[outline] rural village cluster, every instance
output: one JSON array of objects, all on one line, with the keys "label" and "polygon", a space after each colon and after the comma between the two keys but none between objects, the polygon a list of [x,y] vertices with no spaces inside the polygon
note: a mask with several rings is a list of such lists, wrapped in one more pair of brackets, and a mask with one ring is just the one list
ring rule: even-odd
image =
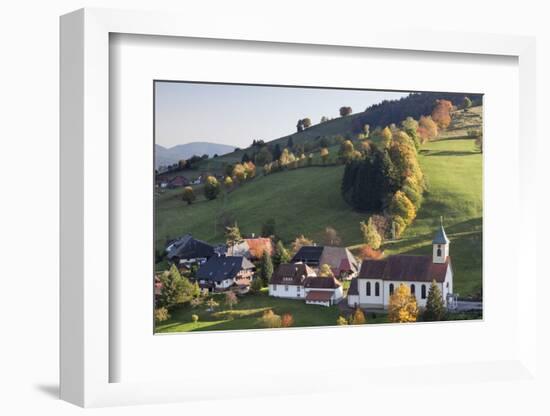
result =
[{"label": "rural village cluster", "polygon": [[[445,308],[452,309],[456,308],[457,297],[453,292],[453,270],[449,253],[450,243],[442,223],[434,234],[432,255],[392,255],[386,258],[357,260],[346,247],[307,245],[301,247],[288,262],[279,264],[270,277],[267,285],[269,296],[290,299],[312,305],[329,306],[344,303],[349,309],[384,310],[390,306],[392,297],[399,288],[405,288],[410,297],[414,299],[418,308],[425,308],[430,290],[436,287]],[[191,281],[199,286],[203,294],[222,293],[234,293],[245,297],[256,279],[260,279],[255,264],[266,254],[270,256],[275,252],[272,238],[257,237],[245,238],[231,246],[225,244],[214,246],[187,234],[171,242],[166,249],[168,261],[184,274],[195,268]],[[163,285],[156,275],[155,280],[155,295],[159,295]],[[348,281],[348,291],[344,291],[344,281]]]}]

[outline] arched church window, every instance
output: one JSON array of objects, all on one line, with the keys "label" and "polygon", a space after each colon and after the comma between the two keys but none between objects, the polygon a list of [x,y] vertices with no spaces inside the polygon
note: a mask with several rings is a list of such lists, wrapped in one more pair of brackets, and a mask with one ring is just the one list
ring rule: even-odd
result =
[{"label": "arched church window", "polygon": [[371,295],[371,283],[369,282],[367,282],[366,287],[366,295],[369,296]]},{"label": "arched church window", "polygon": [[393,295],[394,290],[394,286],[392,282],[389,286],[389,292],[390,296]]},{"label": "arched church window", "polygon": [[441,246],[442,245],[438,245],[437,250],[437,256],[440,257],[442,255]]},{"label": "arched church window", "polygon": [[375,296],[380,296],[380,286],[379,282],[376,282],[375,285]]},{"label": "arched church window", "polygon": [[413,284],[411,284],[411,288],[410,288],[412,296],[413,295],[415,295],[415,285]]},{"label": "arched church window", "polygon": [[421,298],[424,299],[426,298],[426,286],[424,283],[421,287]]}]

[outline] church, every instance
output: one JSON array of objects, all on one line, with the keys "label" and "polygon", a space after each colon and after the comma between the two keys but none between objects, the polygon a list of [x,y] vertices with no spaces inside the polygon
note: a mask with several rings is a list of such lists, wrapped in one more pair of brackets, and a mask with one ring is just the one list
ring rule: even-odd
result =
[{"label": "church", "polygon": [[442,222],[432,242],[432,255],[425,256],[417,255],[395,255],[379,260],[364,260],[357,277],[352,280],[348,293],[347,299],[349,307],[357,307],[379,309],[386,309],[390,301],[390,297],[400,284],[408,285],[415,298],[419,307],[425,307],[430,286],[433,280],[439,287],[442,294],[443,300],[448,308],[453,308],[456,303],[456,297],[453,293],[453,272],[449,250],[450,242],[446,235]]}]

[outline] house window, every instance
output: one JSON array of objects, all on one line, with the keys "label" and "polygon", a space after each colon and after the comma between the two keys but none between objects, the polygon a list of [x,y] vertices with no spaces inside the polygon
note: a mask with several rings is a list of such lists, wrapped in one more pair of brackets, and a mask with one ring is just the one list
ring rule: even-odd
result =
[{"label": "house window", "polygon": [[297,292],[300,292],[301,288],[301,286],[297,286]]},{"label": "house window", "polygon": [[375,296],[380,296],[380,286],[379,282],[376,282],[375,285]]},{"label": "house window", "polygon": [[413,284],[411,284],[411,288],[410,288],[412,296],[413,295],[415,295],[415,285]]},{"label": "house window", "polygon": [[394,286],[393,283],[390,283],[389,288],[389,292],[390,296],[393,295],[394,290]]},{"label": "house window", "polygon": [[421,297],[422,299],[426,299],[426,286],[424,283],[421,287]]},{"label": "house window", "polygon": [[371,296],[371,284],[372,283],[368,282],[366,284],[366,294],[367,296]]},{"label": "house window", "polygon": [[288,291],[288,285],[285,285],[285,291]]},{"label": "house window", "polygon": [[277,286],[275,283],[273,286],[273,290],[276,291],[277,290]]}]

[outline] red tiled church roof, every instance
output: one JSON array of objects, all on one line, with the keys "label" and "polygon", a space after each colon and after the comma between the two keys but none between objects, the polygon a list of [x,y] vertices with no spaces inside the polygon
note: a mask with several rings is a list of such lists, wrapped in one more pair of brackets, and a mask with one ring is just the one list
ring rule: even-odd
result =
[{"label": "red tiled church roof", "polygon": [[448,257],[445,263],[433,263],[432,256],[398,255],[393,255],[384,260],[366,260],[362,263],[358,278],[379,279],[394,281],[417,281],[430,282],[433,280],[441,284],[445,279],[447,269],[450,265],[450,257]]}]

